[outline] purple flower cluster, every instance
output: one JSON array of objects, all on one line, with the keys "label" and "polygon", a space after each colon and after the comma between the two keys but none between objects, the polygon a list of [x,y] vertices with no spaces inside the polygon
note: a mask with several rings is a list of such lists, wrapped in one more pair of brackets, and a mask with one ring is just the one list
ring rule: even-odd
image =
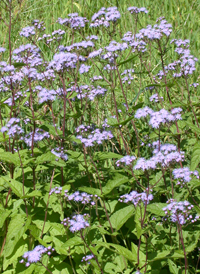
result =
[{"label": "purple flower cluster", "polygon": [[103,77],[99,75],[100,76],[95,76],[97,75],[93,76],[94,77],[89,79],[93,82],[96,81],[104,79],[103,78]]},{"label": "purple flower cluster", "polygon": [[126,76],[122,78],[122,83],[124,83],[128,82],[129,86],[131,83],[131,82],[134,78],[132,75],[133,72],[134,74],[134,69],[129,69],[125,70],[122,74],[121,72],[122,77],[124,75]]},{"label": "purple flower cluster", "polygon": [[53,193],[57,194],[61,194],[62,190],[62,187],[56,187],[52,189],[51,190],[49,193],[49,195],[52,195]]},{"label": "purple flower cluster", "polygon": [[197,88],[199,85],[199,83],[192,83],[194,84],[189,85],[195,88]]},{"label": "purple flower cluster", "polygon": [[0,53],[5,52],[7,50],[3,47],[0,47]]},{"label": "purple flower cluster", "polygon": [[159,97],[158,94],[154,94],[150,97],[150,101],[153,102],[153,101],[157,103],[158,101],[159,103],[159,99],[162,100],[163,98],[164,97]]},{"label": "purple flower cluster", "polygon": [[188,221],[193,223],[199,219],[199,216],[193,217],[193,214],[192,216],[191,211],[193,207],[188,201],[182,201],[178,202],[172,199],[171,199],[167,201],[168,205],[165,207],[163,209],[166,215],[166,218],[164,218],[164,220],[166,219],[166,221],[168,217],[170,217],[171,221],[178,224],[183,225]]},{"label": "purple flower cluster", "polygon": [[110,22],[115,22],[121,17],[120,13],[117,9],[117,7],[110,7],[106,9],[107,8],[102,7],[98,12],[93,15],[91,19],[92,23],[91,22],[90,27],[97,27],[101,26],[108,27],[110,26]]},{"label": "purple flower cluster", "polygon": [[170,165],[174,163],[182,162],[184,159],[184,152],[180,151],[180,152],[177,151],[177,147],[175,145],[171,144],[169,144],[159,145],[159,142],[158,141],[153,143],[154,150],[153,151],[153,155],[150,159],[146,160],[145,158],[139,158],[135,166],[134,167],[135,170],[138,170],[142,169],[143,171],[151,169],[155,169],[159,166],[165,167]]},{"label": "purple flower cluster", "polygon": [[77,133],[80,132],[82,133],[87,132],[94,129],[92,128],[94,127],[87,125],[89,126],[81,125],[80,126],[76,128],[76,131]]},{"label": "purple flower cluster", "polygon": [[145,52],[147,50],[146,47],[147,44],[146,43],[143,39],[143,37],[139,34],[134,35],[133,33],[129,31],[130,32],[125,33],[122,39],[120,40],[128,42],[129,46],[132,48],[132,52],[138,51],[139,52]]},{"label": "purple flower cluster", "polygon": [[90,261],[88,261],[94,258],[94,255],[93,254],[89,254],[89,255],[84,256],[81,261],[82,262],[87,262],[87,264],[90,264]]},{"label": "purple flower cluster", "polygon": [[131,14],[136,13],[134,14],[143,13],[147,14],[148,12],[148,10],[144,7],[139,8],[137,7],[129,7],[128,10]]},{"label": "purple flower cluster", "polygon": [[76,64],[78,60],[78,58],[76,54],[67,52],[69,53],[59,52],[61,53],[56,53],[53,58],[53,59],[49,64],[48,68],[51,69],[52,69],[58,72],[62,71],[66,69],[72,69],[76,68]]},{"label": "purple flower cluster", "polygon": [[167,22],[165,19],[162,18],[158,21],[160,21],[160,24],[156,24],[153,26],[149,25],[145,28],[142,29],[138,32],[140,33],[136,35],[136,38],[146,40],[144,39],[151,40],[159,40],[164,36],[165,36],[169,37],[172,31],[172,25],[168,23]]},{"label": "purple flower cluster", "polygon": [[[104,48],[108,51],[106,52],[113,52],[122,51],[128,48],[128,47],[127,43],[122,43],[122,44],[115,41],[111,41],[109,45],[106,47]],[[104,57],[103,59],[108,59]]]},{"label": "purple flower cluster", "polygon": [[101,199],[96,195],[91,195],[84,192],[80,193],[81,192],[77,191],[71,194],[68,194],[68,192],[66,189],[65,194],[65,198],[69,201],[79,202],[85,205],[87,204],[94,205],[95,205],[94,199]]},{"label": "purple flower cluster", "polygon": [[42,257],[43,254],[46,254],[50,256],[52,252],[54,252],[55,249],[50,246],[46,248],[44,246],[40,245],[38,245],[31,251],[25,252],[23,256],[22,255],[23,259],[19,262],[21,263],[25,263],[26,268],[27,267],[31,265],[32,263],[36,263],[40,261]]},{"label": "purple flower cluster", "polygon": [[133,191],[129,194],[127,194],[120,196],[120,197],[119,201],[121,202],[128,203],[130,202],[134,204],[134,206],[137,206],[139,202],[143,202],[144,204],[146,203],[148,204],[152,199],[153,201],[153,196],[152,194],[146,195],[148,194],[144,192],[140,193],[136,192],[138,191]]},{"label": "purple flower cluster", "polygon": [[20,135],[24,133],[24,130],[19,126],[20,120],[19,118],[11,118],[7,124],[1,128],[1,131],[2,133],[7,132],[7,134],[11,137],[15,137],[16,135]]},{"label": "purple flower cluster", "polygon": [[200,178],[199,175],[198,171],[194,170],[196,171],[190,171],[188,167],[183,167],[185,168],[174,169],[172,173],[173,173],[173,175],[174,179],[178,179],[177,185],[180,185],[181,187],[181,188],[186,184],[191,181],[192,177],[190,176],[193,175],[198,179]]},{"label": "purple flower cluster", "polygon": [[77,94],[77,98],[80,99],[87,98],[92,101],[94,100],[94,98],[100,95],[104,95],[107,90],[104,88],[103,88],[100,86],[95,87],[91,85],[92,86],[85,85],[80,86],[75,88],[76,89],[72,88],[72,90],[75,90]]},{"label": "purple flower cluster", "polygon": [[22,45],[18,48],[13,50],[13,53],[12,58],[15,62],[24,63],[27,65],[30,65],[27,67],[34,67],[42,64],[42,59],[40,55],[40,49],[34,45],[28,44],[25,45]]},{"label": "purple flower cluster", "polygon": [[102,142],[109,139],[110,139],[114,137],[112,133],[109,131],[107,131],[103,130],[102,133],[100,129],[95,129],[95,130],[91,132],[92,133],[88,135],[87,138],[84,138],[84,137],[80,135],[76,136],[85,146],[86,147],[90,147],[94,146],[95,143],[100,144],[104,143]]},{"label": "purple flower cluster", "polygon": [[94,58],[98,56],[100,56],[100,54],[101,54],[103,50],[101,48],[98,50],[96,50],[92,52],[88,55],[88,58]]},{"label": "purple flower cluster", "polygon": [[198,60],[197,58],[190,54],[190,50],[188,49],[189,45],[189,40],[180,40],[174,39],[170,42],[173,43],[178,47],[176,47],[175,52],[179,55],[179,59],[165,66],[165,73],[162,69],[157,75],[159,79],[162,79],[164,75],[165,76],[171,71],[173,71],[173,77],[178,78],[184,76],[191,75],[196,70],[195,65]]},{"label": "purple flower cluster", "polygon": [[28,134],[24,136],[26,137],[21,137],[21,141],[22,139],[27,145],[27,146],[31,147],[32,143],[32,141],[35,143],[41,141],[45,138],[49,138],[50,137],[49,133],[44,131],[44,130],[37,128],[36,127],[34,134],[33,133],[33,132],[28,133]]},{"label": "purple flower cluster", "polygon": [[41,86],[36,86],[34,90],[35,91],[39,91],[38,96],[39,100],[39,104],[41,104],[45,102],[52,101],[54,101],[56,97],[57,94],[55,90],[49,90],[45,88],[44,88]]},{"label": "purple flower cluster", "polygon": [[84,28],[86,23],[89,22],[85,17],[81,17],[77,14],[79,13],[70,13],[72,14],[68,14],[68,17],[70,18],[63,18],[65,19],[59,18],[58,19],[58,23],[62,25],[70,27],[72,29],[77,29]]},{"label": "purple flower cluster", "polygon": [[59,29],[54,31],[53,31],[51,35],[49,34],[45,34],[37,39],[39,40],[37,41],[45,40],[43,41],[47,44],[49,44],[53,41],[57,41],[60,42],[58,41],[62,40],[63,36],[64,36],[65,32],[64,30]]},{"label": "purple flower cluster", "polygon": [[24,28],[23,28],[21,32],[20,31],[20,36],[23,36],[27,38],[30,36],[31,36],[35,35],[36,31],[35,33],[35,27],[33,26],[28,26]]},{"label": "purple flower cluster", "polygon": [[56,148],[51,150],[51,154],[52,153],[59,158],[60,158],[65,161],[69,160],[68,159],[68,154],[67,156],[66,152],[63,147],[59,148]]},{"label": "purple flower cluster", "polygon": [[154,112],[151,108],[147,107],[146,107],[142,109],[139,109],[136,111],[135,118],[139,119],[143,117],[148,117],[146,116],[150,115],[150,119],[149,124],[152,128],[159,128],[161,124],[169,123],[178,120],[182,120],[180,112],[182,112],[182,109],[180,108],[175,108],[171,110],[171,112],[168,111],[164,109],[162,109],[159,111]]},{"label": "purple flower cluster", "polygon": [[131,165],[132,163],[136,158],[137,157],[133,156],[128,155],[123,157],[115,163],[117,164],[115,165],[120,166],[120,164],[124,163],[126,165]]},{"label": "purple flower cluster", "polygon": [[92,66],[88,66],[84,64],[81,64],[80,69],[79,67],[79,72],[80,74],[87,73],[91,67]]},{"label": "purple flower cluster", "polygon": [[70,218],[66,218],[60,223],[67,227],[69,227],[69,230],[73,233],[77,232],[87,227],[89,227],[89,224],[87,220],[85,219],[89,217],[88,213],[83,215],[79,214],[78,215],[74,215],[70,220]]},{"label": "purple flower cluster", "polygon": [[[58,49],[59,49],[60,52],[65,52],[65,51],[69,52],[73,50],[75,50],[77,52],[78,50],[82,50],[81,51],[85,49],[94,47],[94,43],[91,41],[84,41],[86,40],[79,42],[73,44],[69,46],[64,47],[63,45],[60,45]],[[85,60],[84,58],[83,62]]]}]

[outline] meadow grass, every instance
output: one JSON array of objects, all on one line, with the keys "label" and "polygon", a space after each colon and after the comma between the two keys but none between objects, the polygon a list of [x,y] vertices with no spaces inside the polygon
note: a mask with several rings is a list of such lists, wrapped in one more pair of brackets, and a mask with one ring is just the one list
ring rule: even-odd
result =
[{"label": "meadow grass", "polygon": [[[30,25],[31,21],[38,19],[45,22],[46,29],[46,33],[50,33],[55,30],[56,26],[55,23],[58,17],[65,18],[68,13],[77,12],[82,16],[89,18],[102,7],[117,6],[122,16],[120,24],[121,29],[124,33],[132,28],[134,22],[132,22],[131,17],[127,12],[127,7],[131,6],[146,7],[149,12],[148,16],[144,16],[141,21],[143,27],[150,23],[154,24],[157,18],[164,16],[168,22],[172,24],[173,28],[173,33],[172,38],[178,37],[181,39],[190,39],[192,47],[192,54],[198,57],[200,45],[200,38],[199,34],[200,24],[200,4],[198,0],[190,1],[192,0],[162,0],[158,1],[154,0],[147,1],[141,0],[130,1],[118,0],[114,1],[86,0],[75,1],[51,0],[47,1],[35,0],[24,0],[22,3],[20,14],[14,27],[12,34],[12,40],[14,44],[18,44],[18,32],[25,26]],[[0,44],[3,46],[8,46],[8,30],[5,25],[1,21],[0,30]],[[18,10],[14,10],[13,14],[13,18],[15,18]],[[0,12],[4,19],[4,9]],[[57,26],[59,28],[58,23]]]}]

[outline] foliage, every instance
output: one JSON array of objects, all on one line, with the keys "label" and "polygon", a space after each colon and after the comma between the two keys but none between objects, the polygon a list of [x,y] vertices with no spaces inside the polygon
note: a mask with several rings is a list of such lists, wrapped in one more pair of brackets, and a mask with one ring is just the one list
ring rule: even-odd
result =
[{"label": "foliage", "polygon": [[[199,174],[200,127],[199,112],[199,91],[198,76],[196,70],[197,58],[191,54],[189,40],[173,39],[173,27],[162,16],[152,23],[151,13],[146,8],[126,7],[122,16],[117,7],[108,7],[95,10],[95,14],[71,13],[55,20],[52,33],[47,32],[44,22],[36,20],[21,29],[15,37],[15,44],[11,35],[16,29],[16,20],[24,8],[24,1],[2,1],[2,14],[11,20],[5,22],[9,35],[7,47],[0,47],[0,175],[0,229],[0,272],[5,274],[14,273],[59,273],[64,274],[103,273],[108,274],[125,273],[199,273],[199,234],[200,220],[199,193],[200,189]],[[123,29],[123,24],[127,28],[132,21],[131,31]],[[72,6],[80,6],[72,1]]]}]

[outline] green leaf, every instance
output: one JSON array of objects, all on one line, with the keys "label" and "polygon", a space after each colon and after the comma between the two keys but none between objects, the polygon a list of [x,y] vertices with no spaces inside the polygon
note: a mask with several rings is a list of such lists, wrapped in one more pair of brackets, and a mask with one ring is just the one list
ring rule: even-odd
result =
[{"label": "green leaf", "polygon": [[99,189],[88,187],[80,187],[79,190],[85,192],[89,194],[96,195],[98,195],[99,197],[103,196],[101,194],[101,192]]},{"label": "green leaf", "polygon": [[54,154],[49,151],[49,152],[46,153],[42,155],[37,157],[36,160],[36,164],[41,164],[45,162],[54,161],[55,161],[56,157],[57,158]]},{"label": "green leaf", "polygon": [[22,62],[16,62],[12,64],[15,68],[20,68],[24,66],[26,66],[26,64]]},{"label": "green leaf", "polygon": [[165,216],[165,214],[163,208],[166,207],[167,204],[165,203],[155,203],[147,205],[147,211],[158,216],[163,216],[161,217]]},{"label": "green leaf", "polygon": [[106,187],[105,185],[102,189],[104,195],[105,195],[111,192],[114,188],[119,186],[123,184],[128,182],[130,180],[127,177],[123,176],[122,175],[118,173],[119,174],[115,174],[115,177],[111,180],[108,181],[106,185]]},{"label": "green leaf", "polygon": [[120,66],[129,62],[136,58],[138,55],[139,54],[135,55],[126,60],[123,61],[116,65],[119,66]]},{"label": "green leaf", "polygon": [[[23,194],[23,184],[20,182],[14,179],[9,178],[9,176],[2,176],[1,179],[5,181],[16,195],[20,198],[22,198]],[[24,189],[25,195],[28,191],[28,187],[27,189],[24,185]]]},{"label": "green leaf", "polygon": [[194,171],[200,162],[200,142],[196,142],[198,143],[194,146],[191,158],[191,162],[190,167],[191,171]]},{"label": "green leaf", "polygon": [[68,242],[66,242],[60,247],[65,248],[72,246],[79,245],[79,244],[83,244],[83,241],[80,237],[76,236],[74,237],[73,237],[68,240],[66,241]]},{"label": "green leaf", "polygon": [[192,129],[194,133],[196,133],[200,134],[200,128],[195,125],[191,122],[187,121],[184,121],[186,125],[187,125]]},{"label": "green leaf", "polygon": [[11,220],[8,226],[8,230],[5,247],[4,246],[4,251],[3,253],[5,257],[7,257],[12,254],[13,250],[15,247],[15,246],[24,234],[29,227],[31,222],[31,216],[28,216],[28,218],[25,217],[20,214],[16,214]]},{"label": "green leaf", "polygon": [[37,190],[32,191],[31,193],[27,194],[26,195],[21,197],[22,199],[26,198],[35,197],[41,197],[42,195],[41,191]]},{"label": "green leaf", "polygon": [[107,117],[107,124],[111,126],[118,126],[118,122],[116,118],[109,117],[108,119]]},{"label": "green leaf", "polygon": [[142,214],[141,214],[141,210],[144,209],[137,206],[136,208],[134,222],[135,220],[136,234],[137,238],[139,239],[142,234],[143,230],[142,232],[141,223],[141,215],[144,215]]},{"label": "green leaf", "polygon": [[135,209],[133,205],[130,205],[117,211],[113,214],[111,215],[110,220],[112,225],[114,229],[119,230],[126,222],[129,218],[133,216]]},{"label": "green leaf", "polygon": [[172,260],[168,259],[168,264],[170,272],[170,273],[174,274],[178,274],[179,271],[177,266],[176,265]]},{"label": "green leaf", "polygon": [[[140,249],[139,254],[140,261],[139,266],[145,265],[144,264],[146,260],[146,256]],[[136,245],[132,242],[131,245],[132,252],[136,255],[134,256],[137,256],[138,250],[138,246]]]},{"label": "green leaf", "polygon": [[197,246],[199,239],[200,232],[197,232],[196,230],[195,235],[191,235],[193,236],[191,237],[192,243],[188,246],[185,248],[187,254],[193,251]]},{"label": "green leaf", "polygon": [[0,161],[4,161],[9,163],[13,163],[16,166],[20,166],[20,161],[19,157],[17,153],[13,154],[10,152],[6,152],[2,149],[0,149]]},{"label": "green leaf", "polygon": [[148,260],[151,262],[159,260],[164,260],[162,259],[166,260],[168,255],[170,254],[170,251],[164,250],[166,251],[160,252],[156,253],[158,252],[156,252],[151,260]]},{"label": "green leaf", "polygon": [[[112,251],[114,251],[119,254],[120,255],[122,255],[130,261],[135,261],[136,263],[137,259],[137,254],[134,254],[129,250],[124,247],[117,244],[108,243],[97,241],[95,241],[95,245],[96,244],[100,246],[102,246]],[[114,247],[114,250],[113,249]]]},{"label": "green leaf", "polygon": [[94,158],[95,162],[96,160],[100,160],[115,159],[119,159],[123,157],[122,155],[111,152],[97,152],[94,154]]},{"label": "green leaf", "polygon": [[40,238],[41,232],[41,230],[36,227],[35,224],[31,224],[29,227],[30,231],[30,234],[42,245],[46,247],[48,247],[47,243],[43,240]]},{"label": "green leaf", "polygon": [[2,228],[5,221],[10,214],[11,214],[12,210],[4,209],[0,209],[0,217],[1,215],[0,220],[0,228]]}]

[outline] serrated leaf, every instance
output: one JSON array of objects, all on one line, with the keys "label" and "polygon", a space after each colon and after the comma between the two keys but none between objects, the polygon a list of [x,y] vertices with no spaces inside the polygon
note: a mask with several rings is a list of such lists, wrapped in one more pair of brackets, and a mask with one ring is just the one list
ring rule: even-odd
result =
[{"label": "serrated leaf", "polygon": [[123,157],[122,155],[111,152],[96,152],[94,155],[94,160],[100,160],[115,159],[119,159]]},{"label": "serrated leaf", "polygon": [[83,241],[80,237],[76,236],[74,237],[73,237],[68,240],[66,241],[68,242],[66,242],[60,247],[65,248],[72,246],[79,245],[79,244],[83,244]]},{"label": "serrated leaf", "polygon": [[8,230],[6,242],[3,253],[5,257],[7,257],[11,254],[12,254],[14,248],[17,243],[24,234],[29,227],[31,222],[31,216],[28,216],[28,218],[25,217],[20,214],[16,214],[11,220],[8,226]]},{"label": "serrated leaf", "polygon": [[[95,241],[95,245],[96,244],[100,246],[102,246],[109,249],[109,250],[114,251],[120,255],[122,255],[130,261],[135,261],[136,263],[137,259],[137,255],[132,253],[132,252],[124,247],[117,244],[108,243],[97,241]],[[113,247],[114,249],[114,250],[112,249]]]},{"label": "serrated leaf", "polygon": [[105,195],[110,193],[114,188],[119,186],[123,184],[128,182],[130,180],[127,177],[123,176],[120,174],[115,174],[115,177],[107,182],[106,187],[105,185],[102,189],[103,194]]},{"label": "serrated leaf", "polygon": [[135,55],[126,60],[122,61],[118,64],[116,65],[119,66],[120,66],[129,62],[136,58],[138,55],[139,54]]},{"label": "serrated leaf", "polygon": [[[20,198],[22,198],[23,194],[23,184],[20,182],[14,179],[9,178],[8,176],[2,176],[1,179],[5,181],[16,195]],[[24,185],[24,189],[25,195],[28,191],[28,187],[27,189]]]},{"label": "serrated leaf", "polygon": [[128,219],[134,215],[135,209],[133,205],[130,205],[117,211],[113,214],[111,215],[110,220],[111,223],[113,228],[117,230],[118,230],[125,224]]},{"label": "serrated leaf", "polygon": [[22,199],[26,198],[37,197],[41,197],[42,195],[41,191],[37,190],[32,191],[31,193],[27,194],[26,195],[21,197]]},{"label": "serrated leaf", "polygon": [[172,260],[168,259],[168,264],[170,272],[170,273],[174,274],[178,274],[179,271],[177,266],[176,265]]},{"label": "serrated leaf", "polygon": [[[144,264],[146,260],[146,256],[140,249],[139,254],[140,261],[139,266],[141,265],[145,265]],[[134,256],[137,256],[138,250],[138,246],[136,245],[132,242],[131,245],[132,252],[136,255]]]},{"label": "serrated leaf", "polygon": [[165,250],[165,251],[157,253],[155,255],[153,259],[149,260],[151,262],[159,260],[164,260],[162,259],[166,260],[168,255],[170,254],[170,251]]},{"label": "serrated leaf", "polygon": [[200,162],[200,142],[199,142],[194,146],[191,158],[190,170],[193,171],[194,171]]},{"label": "serrated leaf", "polygon": [[80,187],[79,190],[85,192],[89,194],[96,195],[98,195],[99,197],[103,196],[101,194],[101,192],[99,189],[88,187]]},{"label": "serrated leaf", "polygon": [[20,161],[19,157],[17,153],[13,154],[10,152],[6,152],[1,149],[0,150],[0,161],[4,161],[9,163],[13,163],[16,166],[20,166]]},{"label": "serrated leaf", "polygon": [[163,216],[161,217],[165,216],[165,214],[163,208],[166,207],[167,204],[165,203],[155,203],[147,205],[147,211],[158,216]]},{"label": "serrated leaf", "polygon": [[0,209],[0,217],[1,215],[0,220],[0,228],[2,228],[5,221],[10,214],[11,214],[12,210],[4,209]]}]

